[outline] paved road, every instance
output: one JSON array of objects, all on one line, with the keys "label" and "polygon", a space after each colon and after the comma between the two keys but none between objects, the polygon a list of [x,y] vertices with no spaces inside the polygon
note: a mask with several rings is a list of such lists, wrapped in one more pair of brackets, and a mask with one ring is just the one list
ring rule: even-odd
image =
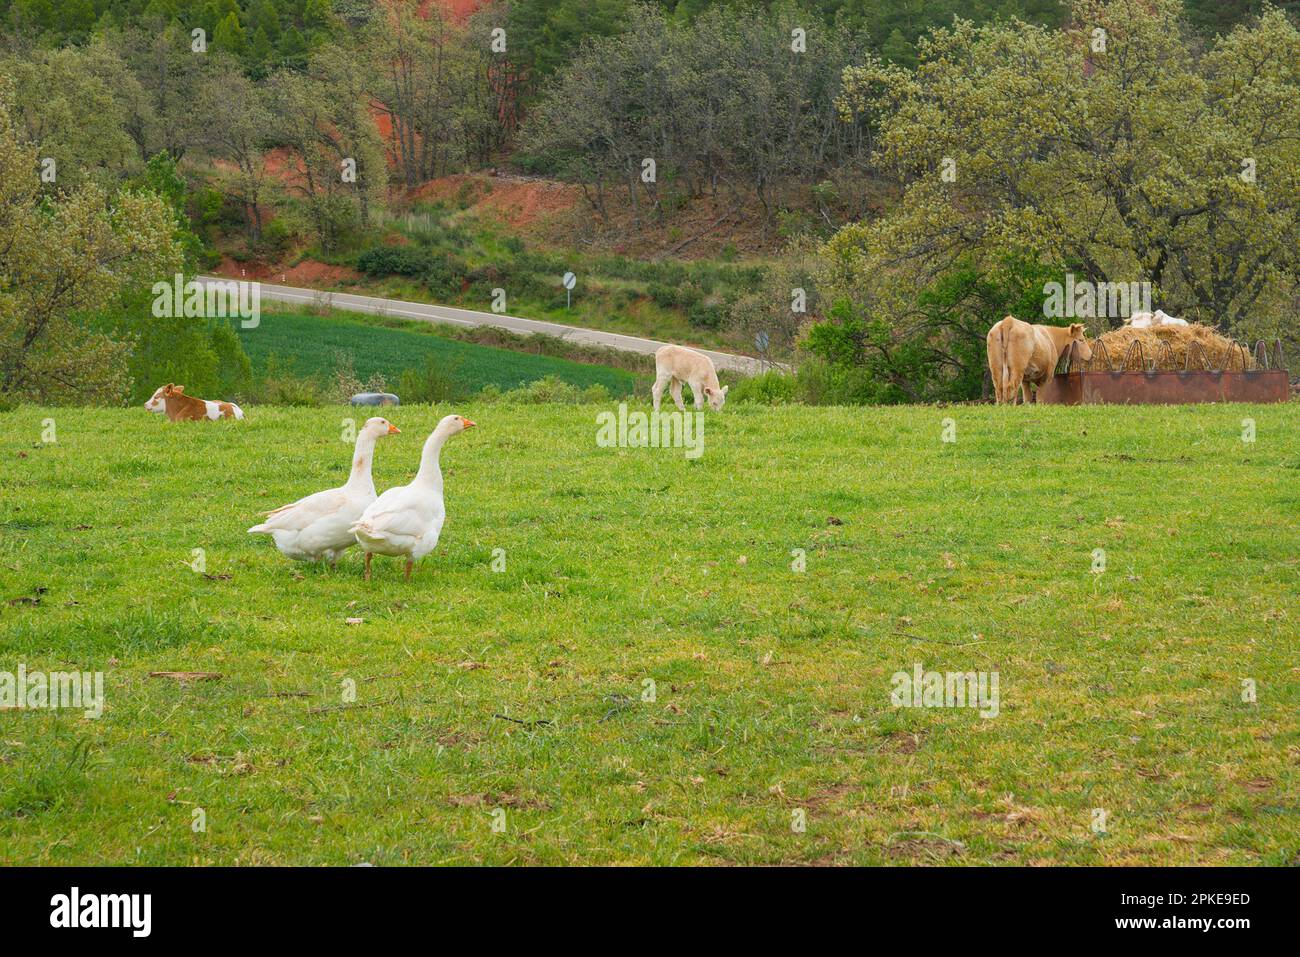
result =
[{"label": "paved road", "polygon": [[[652,355],[664,342],[609,332],[486,312],[338,292],[330,292],[261,282],[260,294],[263,299],[295,304],[304,304],[362,312],[397,316],[422,321],[467,326],[493,326],[524,334],[545,334],[575,342]],[[753,374],[771,366],[755,358],[707,350],[699,350],[712,359],[717,368]],[[229,277],[198,276],[198,282],[230,282]]]}]

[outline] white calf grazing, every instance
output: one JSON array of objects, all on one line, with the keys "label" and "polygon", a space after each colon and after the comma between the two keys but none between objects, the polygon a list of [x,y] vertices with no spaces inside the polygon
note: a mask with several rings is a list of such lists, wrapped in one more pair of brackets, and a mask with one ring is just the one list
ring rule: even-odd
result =
[{"label": "white calf grazing", "polygon": [[713,411],[722,410],[729,387],[720,387],[714,365],[709,357],[691,349],[675,345],[666,345],[655,351],[656,379],[652,390],[654,411],[659,410],[662,395],[665,387],[669,385],[671,395],[678,409],[685,410],[682,395],[682,385],[687,383],[691,387],[696,409],[702,409],[706,397]]}]

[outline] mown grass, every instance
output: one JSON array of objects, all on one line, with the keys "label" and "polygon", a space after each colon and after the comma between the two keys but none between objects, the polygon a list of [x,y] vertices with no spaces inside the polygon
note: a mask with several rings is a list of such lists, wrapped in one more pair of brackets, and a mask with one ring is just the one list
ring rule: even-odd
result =
[{"label": "mown grass", "polygon": [[506,391],[551,376],[581,388],[602,384],[616,397],[633,393],[637,376],[626,370],[459,341],[447,337],[356,321],[344,317],[275,311],[264,315],[257,327],[239,330],[241,341],[257,375],[264,374],[273,357],[297,374],[326,380],[335,370],[340,356],[348,356],[358,378],[365,381],[379,374],[394,389],[403,370],[423,368],[431,360],[459,392],[469,395],[490,384]]},{"label": "mown grass", "polygon": [[[0,711],[0,858],[6,863],[835,863],[1294,864],[1300,844],[1297,630],[1300,559],[1300,416],[1293,405],[1165,408],[731,408],[707,419],[706,451],[598,448],[594,407],[457,406],[481,425],[446,448],[448,519],[439,547],[404,584],[397,562],[381,561],[369,586],[352,552],[334,573],[290,563],[245,531],[259,511],[342,480],[349,454],[338,433],[348,409],[249,409],[247,422],[175,427],[141,410],[19,409],[0,418],[0,669],[106,671],[105,716],[30,710]],[[1001,713],[890,707],[891,675],[920,664],[939,671],[998,671]],[[379,448],[378,486],[408,481],[427,431],[450,408],[402,407],[392,417],[405,432]],[[217,671],[221,679],[182,685],[150,671]],[[195,548],[205,550],[206,576],[188,568]],[[1254,418],[1258,440],[1242,442],[1242,418]],[[956,442],[940,442],[944,417],[955,420]],[[806,550],[806,572],[792,571],[792,549]],[[1242,701],[1243,678],[1255,681],[1257,702]],[[1106,571],[1091,572],[1096,548],[1106,550]],[[1092,831],[1096,808],[1106,811],[1106,834]],[[192,830],[194,808],[205,811],[207,831]]]}]

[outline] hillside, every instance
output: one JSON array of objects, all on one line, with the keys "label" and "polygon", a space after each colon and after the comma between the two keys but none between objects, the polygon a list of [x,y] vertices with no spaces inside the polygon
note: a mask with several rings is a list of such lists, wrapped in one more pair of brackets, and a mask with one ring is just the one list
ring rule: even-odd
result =
[{"label": "hillside", "polygon": [[[23,408],[0,416],[0,658],[34,669],[105,671],[106,707],[101,721],[68,711],[0,713],[0,860],[9,864],[847,863],[1284,864],[1297,846],[1296,543],[1299,407],[732,409],[706,419],[705,454],[598,446],[595,417],[612,406],[534,407],[465,403],[454,407],[480,424],[445,449],[448,521],[438,548],[405,584],[396,562],[378,560],[375,582],[364,584],[355,552],[333,573],[290,563],[245,531],[260,511],[342,480],[349,456],[338,429],[350,409],[249,409],[247,422],[175,427],[141,410]],[[999,674],[999,713],[891,707],[891,676],[917,668]],[[403,433],[379,447],[375,477],[381,488],[407,480],[442,406],[393,410]],[[157,671],[212,671],[216,679],[180,684]],[[1257,423],[1257,441],[1241,441],[1243,416]],[[191,830],[194,809],[205,811],[207,831]],[[948,417],[957,441],[940,441]]]},{"label": "hillside", "polygon": [[[384,219],[383,239],[357,253],[333,257],[329,263],[297,252],[276,263],[224,259],[212,272],[232,278],[255,280],[488,310],[498,289],[507,295],[508,312],[528,318],[731,351],[752,349],[752,336],[732,334],[725,326],[729,305],[762,287],[767,260],[650,260],[577,248],[572,239],[578,226],[563,218],[531,219],[541,214],[523,198],[557,185],[534,180],[512,185],[500,178],[464,177],[461,182],[479,184],[472,189],[433,194]],[[566,296],[560,277],[573,269],[579,282],[571,297]],[[552,238],[537,238],[526,224],[531,223]],[[568,231],[569,243],[557,241],[555,233]]]}]

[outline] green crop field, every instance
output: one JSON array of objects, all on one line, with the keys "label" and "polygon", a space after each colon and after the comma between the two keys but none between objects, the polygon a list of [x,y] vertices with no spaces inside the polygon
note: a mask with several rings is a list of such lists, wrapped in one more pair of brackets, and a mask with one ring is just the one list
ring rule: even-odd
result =
[{"label": "green crop field", "polygon": [[465,396],[474,394],[485,385],[495,385],[506,391],[551,375],[578,387],[604,385],[614,397],[632,393],[636,376],[625,370],[457,341],[428,332],[389,328],[347,319],[276,311],[263,315],[257,327],[239,330],[241,340],[257,372],[263,372],[272,356],[287,364],[296,374],[328,378],[342,354],[351,359],[356,374],[363,382],[378,373],[394,388],[402,370],[422,367],[430,356]]},{"label": "green crop field", "polygon": [[[351,449],[339,439],[346,408],[248,409],[247,421],[174,425],[140,410],[20,408],[0,416],[0,672],[103,671],[104,715],[26,707],[0,710],[0,860],[7,864],[728,863],[1288,864],[1300,856],[1300,642],[1300,408],[1288,406],[831,408],[733,406],[706,418],[704,453],[598,445],[596,407],[470,404],[392,410],[403,434],[380,443],[375,474],[380,489],[410,480],[425,434],[450,410],[480,423],[444,449],[448,518],[440,545],[404,583],[399,562],[377,557],[375,581],[364,583],[355,549],[333,571],[285,561],[266,539],[245,534],[260,511],[343,481]],[[893,706],[897,677],[917,669],[997,677],[996,708]],[[213,672],[213,680],[180,681],[150,672]]]}]

